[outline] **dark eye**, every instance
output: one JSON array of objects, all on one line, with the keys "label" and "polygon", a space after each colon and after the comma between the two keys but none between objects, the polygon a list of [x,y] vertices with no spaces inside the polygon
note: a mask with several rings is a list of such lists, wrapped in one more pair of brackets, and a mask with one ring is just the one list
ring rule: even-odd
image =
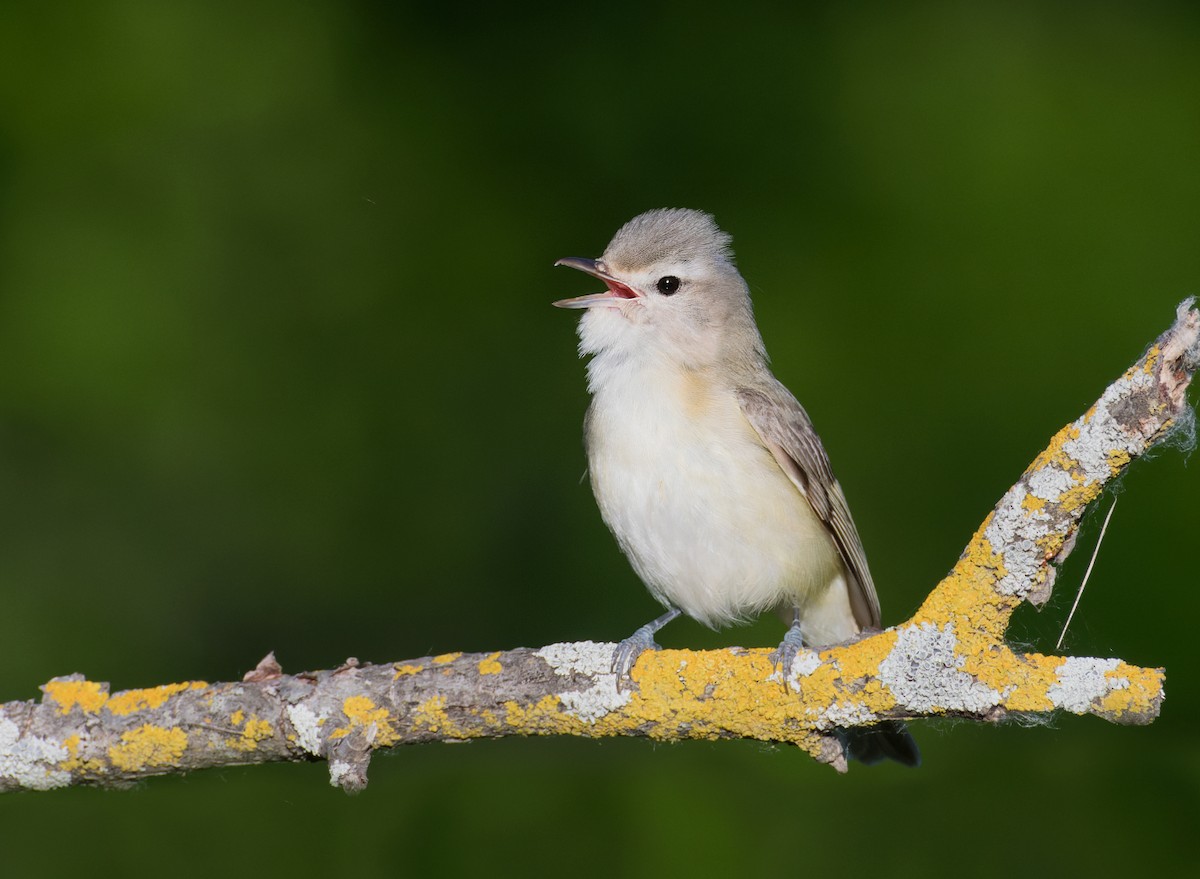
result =
[{"label": "dark eye", "polygon": [[656,287],[659,292],[663,295],[672,295],[679,289],[681,282],[679,278],[675,276],[664,276],[658,280]]}]

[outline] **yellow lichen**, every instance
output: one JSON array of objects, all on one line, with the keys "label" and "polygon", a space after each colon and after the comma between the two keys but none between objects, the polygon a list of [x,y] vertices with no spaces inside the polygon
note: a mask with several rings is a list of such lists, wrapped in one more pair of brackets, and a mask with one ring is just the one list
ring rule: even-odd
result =
[{"label": "yellow lichen", "polygon": [[990,541],[984,536],[993,516],[989,514],[950,573],[932,592],[910,622],[915,623],[927,622],[942,626],[954,623],[959,639],[972,632],[995,643],[1001,640],[1016,601],[996,593],[994,584],[1007,574],[1002,555],[993,551]]},{"label": "yellow lichen", "polygon": [[501,655],[498,650],[479,662],[477,668],[480,675],[490,675],[502,673],[503,668],[501,663],[496,660]]},{"label": "yellow lichen", "polygon": [[[1000,693],[1002,703],[1011,710],[1048,710],[1052,707],[1045,695],[1046,687],[1055,679],[1052,666],[1038,661],[1044,658],[1018,655],[1006,646],[976,640],[969,635],[958,642],[961,649],[958,669],[974,678],[980,683]],[[1014,698],[1021,701],[1023,707],[1019,709],[1014,707]]]},{"label": "yellow lichen", "polygon": [[515,701],[504,702],[506,724],[527,733],[549,733],[561,731],[567,734],[569,721],[574,720],[561,711],[559,697],[554,695],[545,695],[534,705],[525,706]]},{"label": "yellow lichen", "polygon": [[400,741],[387,709],[376,705],[371,699],[365,696],[356,695],[345,698],[342,709],[349,721],[349,725],[333,730],[329,735],[329,739],[338,739],[355,732],[364,732],[372,745],[379,746],[388,746]]},{"label": "yellow lichen", "polygon": [[1132,457],[1127,451],[1120,449],[1114,449],[1109,451],[1107,458],[1111,474],[1115,476],[1132,461]]},{"label": "yellow lichen", "polygon": [[72,708],[77,706],[85,713],[97,713],[109,698],[105,683],[83,680],[81,681],[50,681],[42,687],[47,697],[58,703],[60,714],[67,715]]},{"label": "yellow lichen", "polygon": [[1001,579],[1007,575],[1002,553],[995,552],[990,541],[985,535],[993,514],[989,514],[966,548],[963,556],[953,569],[960,574],[981,575],[990,581]]},{"label": "yellow lichen", "polygon": [[441,696],[433,696],[419,704],[414,711],[411,720],[414,731],[424,728],[432,732],[458,737],[463,733],[457,728],[445,710],[446,699]]},{"label": "yellow lichen", "polygon": [[1068,512],[1075,512],[1090,503],[1098,497],[1102,489],[1102,484],[1097,481],[1091,483],[1081,484],[1069,489],[1061,494],[1058,501],[1062,508]]},{"label": "yellow lichen", "polygon": [[360,695],[347,697],[343,703],[343,711],[350,720],[362,723],[378,722],[387,718],[388,714],[387,709],[377,706],[370,698]]},{"label": "yellow lichen", "polygon": [[[727,651],[660,651],[643,654],[633,668],[629,702],[595,718],[583,719],[557,696],[548,695],[529,705],[511,701],[504,704],[503,724],[522,733],[600,736],[634,733],[656,739],[746,737],[769,741],[790,741],[822,759],[830,759],[828,733],[820,730],[832,705],[838,714],[881,713],[896,707],[895,697],[878,678],[878,667],[894,648],[897,634],[889,630],[858,642],[821,652],[821,663],[798,680],[800,691],[784,690],[773,674],[767,649],[748,650],[735,657]],[[957,628],[956,667],[998,693],[999,705],[1009,711],[1044,712],[1054,708],[1046,692],[1057,679],[1055,670],[1062,658],[1017,654],[985,632],[965,626]],[[1117,720],[1124,714],[1141,723],[1155,698],[1161,698],[1161,672],[1122,667],[1109,675],[1120,679],[1124,688],[1113,691],[1098,707]],[[461,730],[454,730],[442,699],[435,697],[420,706],[418,724],[444,736],[467,737]],[[1014,602],[1003,599],[992,613],[1009,613]],[[476,715],[488,723],[497,721],[486,711]]]},{"label": "yellow lichen", "polygon": [[1076,463],[1073,457],[1064,451],[1064,447],[1067,442],[1078,439],[1080,435],[1080,429],[1075,423],[1064,427],[1051,439],[1046,449],[1039,453],[1027,469],[1026,474],[1051,466],[1056,466],[1065,471],[1069,471]]},{"label": "yellow lichen", "polygon": [[244,719],[244,711],[241,709],[236,709],[231,716],[231,721],[233,725],[240,726]]},{"label": "yellow lichen", "polygon": [[147,724],[122,734],[121,743],[108,748],[108,757],[116,769],[126,772],[137,772],[149,767],[177,764],[186,750],[188,742],[187,734],[177,727],[168,729],[157,725]]},{"label": "yellow lichen", "polygon": [[153,688],[129,690],[115,694],[108,699],[107,708],[114,715],[123,716],[139,711],[159,708],[171,697],[185,691],[206,688],[208,683],[200,681],[161,685]]},{"label": "yellow lichen", "polygon": [[886,631],[859,642],[854,651],[842,651],[838,660],[838,666],[844,679],[849,682],[868,678],[877,673],[879,666],[894,649],[897,636],[896,631]]},{"label": "yellow lichen", "polygon": [[247,723],[243,731],[243,736],[259,741],[269,738],[273,735],[272,727],[268,721],[252,717]]},{"label": "yellow lichen", "polygon": [[[1154,375],[1158,366],[1158,362],[1162,354],[1161,347],[1157,344],[1150,347],[1145,356],[1145,362],[1141,370],[1148,375]],[[1125,375],[1126,380],[1132,376],[1136,368],[1136,366],[1130,368]]]},{"label": "yellow lichen", "polygon": [[[578,725],[589,735],[637,732],[656,739],[748,737],[768,741],[789,741],[811,750],[819,737],[812,728],[817,716],[812,706],[841,702],[865,705],[871,710],[883,710],[896,704],[893,696],[876,681],[849,681],[841,666],[860,667],[852,649],[841,648],[822,655],[823,663],[800,680],[801,693],[785,688],[777,677],[767,649],[750,650],[735,658],[727,651],[662,651],[642,655],[631,674],[637,686],[628,705],[588,725],[549,704],[536,706],[537,711],[509,709],[510,722],[542,722],[569,733]],[[871,643],[868,652],[885,654],[894,635]]]},{"label": "yellow lichen", "polygon": [[452,662],[462,656],[462,652],[453,652],[443,654],[433,657],[432,662],[435,664],[447,664]]},{"label": "yellow lichen", "polygon": [[78,752],[81,739],[77,733],[65,738],[62,744],[67,751],[68,755],[67,759],[60,762],[58,768],[67,771],[73,771],[78,768],[81,762],[78,758]]},{"label": "yellow lichen", "polygon": [[423,666],[412,664],[404,664],[395,667],[394,679],[397,679],[403,676],[410,675],[415,675],[423,670]]},{"label": "yellow lichen", "polygon": [[65,739],[62,743],[68,754],[68,758],[57,763],[57,768],[64,771],[75,773],[101,774],[107,767],[103,760],[96,759],[84,760],[79,757],[79,751],[81,743],[81,738],[79,734],[73,734]]},{"label": "yellow lichen", "polygon": [[1022,508],[1031,512],[1037,512],[1043,510],[1046,505],[1047,501],[1028,492],[1022,500]]},{"label": "yellow lichen", "polygon": [[[247,751],[256,750],[259,741],[271,738],[274,733],[269,722],[252,715],[243,728],[240,737],[233,739],[229,742],[230,746],[238,750]],[[235,715],[242,715],[240,709]]]},{"label": "yellow lichen", "polygon": [[1151,712],[1151,706],[1162,697],[1162,691],[1164,674],[1162,669],[1137,668],[1123,663],[1118,668],[1105,674],[1110,681],[1119,682],[1121,686],[1114,687],[1101,698],[1098,708],[1104,714],[1117,722],[1126,721],[1131,715],[1141,723]]}]

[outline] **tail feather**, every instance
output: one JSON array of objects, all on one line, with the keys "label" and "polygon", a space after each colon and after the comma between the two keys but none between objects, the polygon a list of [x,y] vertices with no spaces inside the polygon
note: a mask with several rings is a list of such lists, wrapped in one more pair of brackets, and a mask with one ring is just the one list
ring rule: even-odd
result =
[{"label": "tail feather", "polygon": [[890,759],[910,767],[917,767],[920,763],[920,754],[915,741],[907,730],[905,724],[899,721],[886,721],[873,727],[848,731],[845,734],[845,742],[850,757],[868,765],[876,764],[886,759]]}]

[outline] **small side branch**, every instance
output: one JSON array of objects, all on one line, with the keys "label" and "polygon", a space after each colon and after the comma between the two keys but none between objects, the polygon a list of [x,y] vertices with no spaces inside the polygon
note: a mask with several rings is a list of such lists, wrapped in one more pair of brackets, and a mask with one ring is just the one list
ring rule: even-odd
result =
[{"label": "small side branch", "polygon": [[1147,724],[1157,716],[1163,696],[1164,670],[1134,667],[1118,659],[1064,657],[1014,652],[1003,640],[1013,611],[1021,601],[1045,602],[1053,586],[1055,567],[1070,552],[1081,517],[1109,481],[1172,431],[1191,430],[1193,416],[1185,395],[1200,358],[1200,316],[1189,300],[1180,306],[1174,325],[1080,418],[1060,431],[983,522],[955,566],[909,621],[851,644],[799,655],[781,682],[764,649],[668,650],[642,655],[632,672],[633,687],[619,688],[609,668],[614,645],[583,642],[478,654],[451,654],[383,665],[348,663],[337,669],[287,676],[270,656],[240,683],[187,682],[112,694],[107,685],[73,675],[46,683],[42,700],[0,705],[0,790],[42,790],[80,784],[119,786],[155,775],[258,762],[328,760],[332,782],[351,792],[365,787],[371,753],[398,745],[516,735],[642,736],[660,740],[745,738],[798,745],[817,759],[845,770],[845,753],[836,731],[896,719],[952,716],[994,722],[1015,711],[1025,715],[1064,710],[1128,724]]}]

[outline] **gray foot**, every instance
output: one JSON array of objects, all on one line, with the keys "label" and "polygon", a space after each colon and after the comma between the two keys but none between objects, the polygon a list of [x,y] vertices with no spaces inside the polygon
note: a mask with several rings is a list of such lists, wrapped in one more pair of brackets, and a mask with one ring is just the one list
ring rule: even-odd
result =
[{"label": "gray foot", "polygon": [[610,670],[617,675],[618,687],[629,678],[629,674],[638,657],[645,651],[661,649],[654,638],[655,633],[669,622],[679,616],[681,612],[678,608],[671,608],[666,614],[639,628],[629,637],[621,641],[614,652]]},{"label": "gray foot", "polygon": [[634,634],[620,642],[614,651],[611,668],[613,672],[621,679],[628,678],[630,670],[640,655],[647,650],[660,650],[660,646],[654,639],[655,630],[651,623],[638,629]]},{"label": "gray foot", "polygon": [[784,681],[785,689],[787,685],[786,680],[791,670],[794,659],[805,646],[799,624],[795,622],[789,629],[784,638],[777,649],[771,653],[769,657],[774,667]]}]

